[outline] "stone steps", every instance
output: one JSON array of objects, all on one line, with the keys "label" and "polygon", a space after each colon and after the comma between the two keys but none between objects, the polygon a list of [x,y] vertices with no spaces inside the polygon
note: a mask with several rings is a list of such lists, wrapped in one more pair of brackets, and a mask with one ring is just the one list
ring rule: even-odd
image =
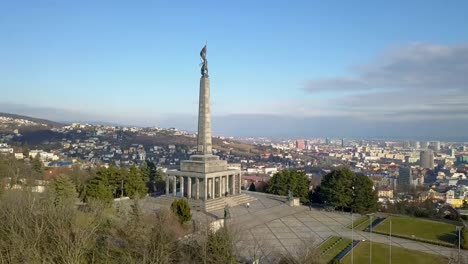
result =
[{"label": "stone steps", "polygon": [[241,195],[230,196],[220,199],[208,201],[205,205],[205,211],[210,212],[210,211],[214,211],[224,209],[226,205],[230,206],[231,207],[237,206],[245,203],[253,201],[258,199],[251,196],[244,194],[239,194]]},{"label": "stone steps", "polygon": [[[244,194],[237,195],[231,196],[209,200],[205,202],[201,200],[188,199],[190,206],[194,209],[203,210],[208,212],[213,211],[224,209],[227,204],[231,207],[253,201],[258,199],[251,196]],[[180,197],[175,197],[171,195],[167,196],[163,195],[154,198],[158,204],[165,205],[169,207],[175,199],[180,199]]]}]

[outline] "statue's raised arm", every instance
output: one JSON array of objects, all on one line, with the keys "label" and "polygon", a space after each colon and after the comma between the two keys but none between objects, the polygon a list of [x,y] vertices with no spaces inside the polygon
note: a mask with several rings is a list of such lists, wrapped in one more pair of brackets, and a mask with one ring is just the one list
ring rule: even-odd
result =
[{"label": "statue's raised arm", "polygon": [[201,61],[202,59],[201,73],[202,77],[204,77],[208,78],[208,62],[206,58],[207,46],[205,45],[202,49],[200,53]]}]

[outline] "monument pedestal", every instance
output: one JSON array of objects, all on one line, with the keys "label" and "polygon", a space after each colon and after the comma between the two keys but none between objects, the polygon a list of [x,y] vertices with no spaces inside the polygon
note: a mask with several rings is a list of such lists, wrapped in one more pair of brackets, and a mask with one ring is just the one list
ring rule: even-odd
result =
[{"label": "monument pedestal", "polygon": [[299,198],[294,198],[291,200],[287,202],[289,202],[289,206],[293,207],[298,206],[300,206],[300,202]]},{"label": "monument pedestal", "polygon": [[223,160],[220,160],[218,156],[212,155],[192,155],[189,160],[181,161],[180,171],[186,171],[202,173],[209,173],[227,170],[227,161]]}]

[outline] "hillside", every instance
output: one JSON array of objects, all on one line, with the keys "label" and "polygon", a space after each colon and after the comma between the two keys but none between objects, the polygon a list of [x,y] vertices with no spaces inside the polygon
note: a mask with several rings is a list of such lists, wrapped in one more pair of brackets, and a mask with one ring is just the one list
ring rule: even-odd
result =
[{"label": "hillside", "polygon": [[[98,130],[106,131],[99,125],[93,125],[89,124],[82,128],[68,129],[63,129],[63,124],[44,119],[6,113],[0,113],[0,133],[14,134],[17,129],[21,135],[15,137],[11,140],[19,144],[26,143],[31,146],[42,147],[59,144],[64,139],[74,142],[84,141],[93,137],[99,137],[100,140],[127,147],[133,144],[141,144],[145,146],[160,146],[177,145],[189,147],[196,147],[196,138],[189,135],[179,135],[174,131],[170,129],[165,129],[157,131],[152,131],[151,128],[143,128],[138,132],[123,131],[107,132],[98,136]],[[214,148],[222,151],[229,152],[235,155],[248,156],[258,156],[263,150],[258,148],[260,147],[229,139],[221,139],[214,137],[213,142]],[[146,133],[150,130],[150,134]]]},{"label": "hillside", "polygon": [[8,113],[4,113],[0,112],[0,117],[10,118],[16,120],[25,120],[39,124],[42,124],[52,128],[53,127],[61,127],[65,125],[58,122],[52,121],[45,119],[37,118],[26,116]]}]

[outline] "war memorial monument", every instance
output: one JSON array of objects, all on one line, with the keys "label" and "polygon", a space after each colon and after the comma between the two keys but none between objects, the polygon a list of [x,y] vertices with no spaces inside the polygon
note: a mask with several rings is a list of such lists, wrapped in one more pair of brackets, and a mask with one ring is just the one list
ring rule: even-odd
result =
[{"label": "war memorial monument", "polygon": [[[226,199],[228,197],[234,197],[241,194],[241,173],[240,168],[230,167],[226,160],[222,160],[217,156],[212,154],[211,112],[210,107],[210,81],[208,73],[208,62],[206,57],[207,51],[206,44],[200,52],[201,60],[201,71],[199,101],[198,126],[197,147],[197,153],[191,156],[189,160],[181,161],[180,170],[171,170],[167,172],[166,183],[166,196],[184,197],[193,203],[193,200],[202,201],[203,206],[206,210],[206,203],[212,200]],[[179,182],[179,192],[177,192],[177,182]],[[237,205],[234,201],[226,201],[226,203],[233,202]],[[169,192],[171,188],[172,194]],[[170,187],[172,181],[172,188]]]}]

